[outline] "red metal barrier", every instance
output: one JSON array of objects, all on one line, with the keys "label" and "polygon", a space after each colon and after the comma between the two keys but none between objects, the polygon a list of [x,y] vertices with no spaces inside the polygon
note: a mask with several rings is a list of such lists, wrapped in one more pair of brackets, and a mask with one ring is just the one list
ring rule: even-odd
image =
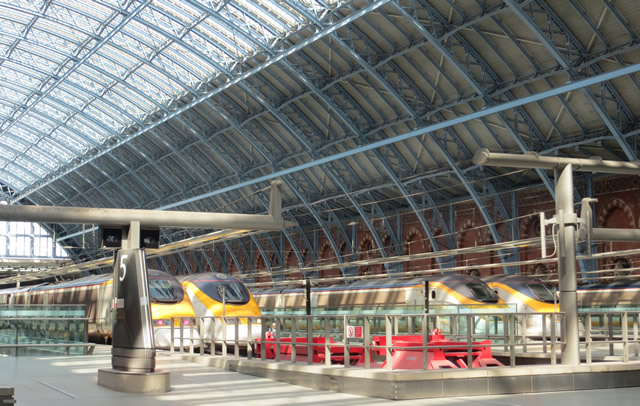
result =
[{"label": "red metal barrier", "polygon": [[[467,368],[467,363],[469,347],[467,342],[457,341],[450,341],[440,334],[433,334],[428,337],[426,369]],[[391,369],[423,369],[424,355],[422,335],[397,335],[392,337],[392,346]],[[471,353],[473,360],[472,367],[476,368],[480,367],[501,366],[504,365],[492,357],[491,348],[492,340],[479,341],[471,344]],[[386,361],[381,365],[373,361],[374,355],[386,356],[386,336],[372,336],[372,346],[379,348],[371,348],[369,353],[371,368],[386,367]],[[314,337],[312,341],[311,350],[312,363],[325,363],[326,359],[325,346],[326,341],[324,337]],[[295,341],[296,361],[307,362],[309,354],[306,337],[297,337]],[[329,345],[331,364],[345,364],[345,350],[343,346],[337,345]],[[282,361],[292,360],[292,339],[287,337],[280,337],[280,357]],[[350,365],[365,366],[364,349],[359,347],[350,347],[349,356]],[[276,343],[275,338],[265,337],[265,353],[267,359],[275,359],[276,351]],[[256,353],[260,354],[262,344],[258,338],[256,345]],[[335,343],[331,337],[329,343]]]},{"label": "red metal barrier", "polygon": [[[325,363],[326,358],[325,347],[326,342],[325,337],[313,337],[311,349],[312,353],[312,363]],[[308,358],[307,337],[296,337],[295,343],[296,355],[296,361],[307,362]],[[280,360],[287,361],[292,359],[292,341],[290,337],[280,337]],[[333,345],[329,346],[331,364],[344,364],[345,356],[345,352],[343,346]],[[276,351],[276,342],[275,338],[265,337],[265,357],[268,359],[275,359]],[[354,365],[362,359],[363,352],[363,348],[352,348],[350,352],[350,363]],[[256,351],[257,355],[261,353],[261,340],[257,338]],[[330,343],[334,343],[333,338],[330,338]]]},{"label": "red metal barrier", "polygon": [[[427,369],[460,368],[467,368],[468,348],[468,342],[452,341],[437,333],[429,337],[430,341],[427,346]],[[420,348],[423,344],[421,335],[392,336],[392,346],[393,346],[391,362],[392,369],[423,369],[423,348]],[[491,356],[491,340],[472,342],[471,351],[473,360],[472,367],[504,366]],[[386,336],[374,336],[371,343],[375,346],[386,346]],[[384,355],[385,348],[371,349],[374,354]],[[381,365],[384,369],[387,361]]]}]

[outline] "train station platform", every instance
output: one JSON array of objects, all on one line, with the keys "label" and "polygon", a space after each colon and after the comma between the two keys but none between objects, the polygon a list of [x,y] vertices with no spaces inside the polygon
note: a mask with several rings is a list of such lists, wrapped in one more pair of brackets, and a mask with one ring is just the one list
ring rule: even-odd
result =
[{"label": "train station platform", "polygon": [[[544,404],[548,405],[581,406],[608,404],[635,405],[640,397],[640,387],[615,387],[621,384],[625,386],[640,385],[640,379],[633,369],[640,368],[638,364],[604,363],[596,365],[603,374],[597,379],[586,379],[580,367],[560,367],[557,374],[551,373],[549,366],[501,368],[504,385],[515,393],[505,394],[481,393],[478,388],[492,388],[487,380],[487,369],[463,371],[467,378],[453,380],[448,371],[375,371],[332,366],[298,365],[204,355],[189,355],[159,351],[157,357],[158,369],[171,371],[171,391],[161,395],[144,395],[116,392],[97,385],[98,369],[110,367],[110,346],[97,346],[93,355],[81,356],[60,356],[6,357],[0,358],[0,384],[15,388],[16,405],[44,405],[48,406],[101,405],[137,406],[158,405],[244,405],[314,405],[329,404],[352,405],[389,404],[400,405],[535,405]],[[361,380],[361,387],[369,391],[381,379],[395,383],[396,399],[419,394],[428,389],[432,396],[445,389],[448,397],[426,399],[392,400],[375,397],[347,393],[339,393],[354,374]],[[536,393],[524,393],[518,375],[525,368],[529,368],[537,386],[545,391]],[[294,375],[297,386],[255,375],[262,374],[270,378],[281,378],[278,374]],[[322,390],[310,388],[302,380],[324,382]],[[413,387],[403,386],[401,382],[422,382]],[[440,382],[440,390],[433,383],[439,379],[447,380]],[[232,369],[243,370],[242,374]]]}]

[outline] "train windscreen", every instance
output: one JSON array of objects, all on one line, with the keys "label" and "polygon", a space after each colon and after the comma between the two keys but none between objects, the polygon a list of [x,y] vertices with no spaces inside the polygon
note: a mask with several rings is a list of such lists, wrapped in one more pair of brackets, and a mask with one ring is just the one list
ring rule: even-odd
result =
[{"label": "train windscreen", "polygon": [[149,293],[152,301],[158,303],[176,303],[183,300],[184,294],[181,285],[175,280],[164,278],[156,278],[150,277],[148,281],[149,285]]},{"label": "train windscreen", "polygon": [[481,283],[466,283],[467,287],[471,290],[472,294],[478,299],[483,302],[488,302],[497,303],[498,299],[497,295],[485,284]]},{"label": "train windscreen", "polygon": [[553,303],[555,298],[554,294],[553,294],[546,284],[530,284],[529,287],[530,289],[540,301]]},{"label": "train windscreen", "polygon": [[204,293],[213,299],[219,302],[223,302],[223,295],[224,295],[226,303],[233,304],[244,304],[248,303],[250,299],[250,295],[248,290],[241,282],[233,280],[194,280],[193,283]]}]

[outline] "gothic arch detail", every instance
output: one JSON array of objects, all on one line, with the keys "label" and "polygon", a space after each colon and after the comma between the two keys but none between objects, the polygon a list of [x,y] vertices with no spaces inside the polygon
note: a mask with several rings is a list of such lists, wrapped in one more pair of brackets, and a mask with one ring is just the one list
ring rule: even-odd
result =
[{"label": "gothic arch detail", "polygon": [[618,209],[622,210],[627,217],[627,226],[630,228],[635,228],[635,221],[633,213],[631,209],[628,204],[619,198],[613,198],[606,202],[601,208],[597,218],[597,227],[604,227],[607,225],[607,221],[609,217],[614,210]]},{"label": "gothic arch detail", "polygon": [[477,238],[477,245],[485,245],[487,241],[487,233],[483,230],[479,229],[475,221],[471,219],[467,219],[460,225],[456,234],[456,244],[458,248],[464,247],[463,242],[465,237],[467,233],[475,231]]},{"label": "gothic arch detail", "polygon": [[421,231],[416,228],[417,227],[412,226],[408,230],[403,249],[403,254],[408,255],[408,254],[426,252],[425,240],[423,236]]}]

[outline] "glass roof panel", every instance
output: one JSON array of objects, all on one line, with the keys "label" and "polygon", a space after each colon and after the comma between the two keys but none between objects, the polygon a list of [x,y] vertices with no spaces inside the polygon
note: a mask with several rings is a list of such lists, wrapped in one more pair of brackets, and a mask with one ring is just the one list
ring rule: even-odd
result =
[{"label": "glass roof panel", "polygon": [[0,175],[3,179],[3,183],[7,185],[16,190],[23,188],[28,185],[10,169],[13,165],[5,168],[4,161],[0,167]]},{"label": "glass roof panel", "polygon": [[34,108],[42,114],[51,118],[51,119],[63,122],[65,118],[68,114],[68,107],[61,104],[61,102],[51,98],[48,98],[46,103],[41,103]]},{"label": "glass roof panel", "polygon": [[36,7],[32,4],[24,4],[26,5],[18,4],[17,6],[12,4],[8,4],[3,10],[3,12],[0,16],[0,20],[4,20],[0,26],[3,32],[8,33],[12,33],[19,36],[22,31],[22,27],[28,23],[31,17],[31,15],[39,13],[39,7]]},{"label": "glass roof panel", "polygon": [[71,109],[81,110],[83,106],[88,100],[81,98],[85,96],[81,94],[72,94],[66,89],[60,87],[52,90],[50,94],[50,98],[57,100],[61,103],[63,103]]},{"label": "glass roof panel", "polygon": [[51,74],[57,69],[58,65],[61,60],[57,61],[50,59],[58,55],[48,54],[46,58],[34,52],[34,45],[29,45],[29,49],[15,49],[12,54],[14,60],[25,66],[34,67],[38,67],[37,76],[42,77],[47,73]]},{"label": "glass roof panel", "polygon": [[24,98],[24,94],[13,89],[7,85],[0,87],[0,98],[6,102],[6,104],[17,105],[21,105]]},{"label": "glass roof panel", "polygon": [[2,100],[0,100],[0,120],[2,120],[6,117],[10,115],[13,110],[11,107],[11,105]]},{"label": "glass roof panel", "polygon": [[105,125],[109,128],[114,129],[122,126],[126,123],[122,114],[117,111],[107,104],[101,101],[97,101],[96,103],[90,105],[85,109],[85,113],[87,114],[95,120]]},{"label": "glass roof panel", "polygon": [[53,135],[48,143],[46,148],[55,152],[55,156],[59,156],[63,158],[70,159],[83,152],[83,148],[85,147],[85,142],[78,141],[77,136],[72,136],[67,133],[72,131],[65,126],[64,130],[60,128],[55,129]]},{"label": "glass roof panel", "polygon": [[69,85],[70,89],[72,87],[78,91],[78,89],[84,89],[95,94],[100,94],[110,81],[106,75],[99,75],[96,71],[85,65],[84,65],[76,71],[70,74],[67,79],[67,82],[75,86]]},{"label": "glass roof panel", "polygon": [[15,154],[11,152],[8,148],[4,148],[4,146],[0,146],[0,157],[4,158],[0,160],[0,167],[4,166],[5,160],[12,160],[15,156]]},{"label": "glass roof panel", "polygon": [[112,43],[113,47],[117,47],[122,49],[127,52],[135,56],[139,59],[145,59],[147,55],[151,53],[152,48],[148,46],[144,40],[132,36],[126,34],[128,33],[118,32],[112,39]]},{"label": "glass roof panel", "polygon": [[206,77],[208,71],[208,63],[197,55],[193,55],[188,52],[185,47],[178,44],[171,44],[159,58],[165,67],[171,73],[176,77],[180,78],[183,83],[192,86],[198,82],[202,77]]},{"label": "glass roof panel", "polygon": [[32,114],[23,118],[20,123],[18,127],[22,128],[29,133],[37,134],[39,137],[43,137],[44,135],[49,133],[53,128],[54,121],[46,119],[40,116]]},{"label": "glass roof panel", "polygon": [[[38,150],[32,148],[27,151],[26,152],[25,156],[31,158],[30,160],[24,159],[24,165],[30,169],[33,172],[39,176],[43,176],[49,171],[55,169],[58,160],[53,159],[49,156],[44,154]],[[34,162],[38,162],[37,166]],[[15,162],[20,162],[20,159]]]},{"label": "glass roof panel", "polygon": [[84,141],[85,145],[84,151],[90,147],[96,144],[100,144],[104,139],[112,134],[101,132],[96,131],[95,124],[89,125],[83,122],[76,117],[72,117],[67,124],[67,127],[75,130],[76,137],[80,142]]},{"label": "glass roof panel", "polygon": [[56,142],[43,142],[42,147],[45,151],[50,151],[51,156],[63,161],[72,159],[77,155],[71,152],[75,149],[77,151],[79,144],[74,138],[70,137],[66,134],[58,129],[54,133],[54,137],[56,138]]},{"label": "glass roof panel", "polygon": [[10,135],[1,139],[0,144],[10,152],[10,153],[15,155],[24,152],[27,148],[28,144],[27,141],[20,140],[16,139],[19,135],[14,134],[10,134]]},{"label": "glass roof panel", "polygon": [[29,144],[34,144],[40,139],[37,133],[28,130],[20,126],[15,126],[11,134],[20,141],[19,146],[21,147],[15,148],[22,152],[29,148]]},{"label": "glass roof panel", "polygon": [[102,97],[108,102],[118,106],[123,110],[128,112],[132,117],[137,118],[143,116],[146,111],[152,110],[152,106],[145,101],[144,103],[138,99],[138,103],[131,101],[136,99],[133,94],[128,94],[125,88],[122,93],[118,86],[112,86]]},{"label": "glass roof panel", "polygon": [[24,162],[24,154],[14,159],[14,163],[10,165],[10,169],[18,179],[28,184],[37,180],[38,179],[21,164]]},{"label": "glass roof panel", "polygon": [[[79,155],[110,137],[153,113],[176,105],[173,101],[196,89],[205,89],[199,85],[221,74],[229,75],[230,68],[271,44],[274,39],[285,36],[307,23],[303,15],[283,1],[156,0],[147,3],[117,0],[99,0],[88,2],[73,0],[10,0],[0,3],[0,53],[4,58],[0,64],[0,144],[0,156],[12,160],[22,168],[6,181],[18,188],[26,186],[62,166],[70,165],[75,157],[65,146]],[[306,1],[295,7],[312,7],[314,14],[335,7],[334,1]],[[19,137],[27,143],[38,143],[47,153],[35,150],[20,158],[29,148],[10,137]],[[6,162],[0,176],[7,177]]]}]

